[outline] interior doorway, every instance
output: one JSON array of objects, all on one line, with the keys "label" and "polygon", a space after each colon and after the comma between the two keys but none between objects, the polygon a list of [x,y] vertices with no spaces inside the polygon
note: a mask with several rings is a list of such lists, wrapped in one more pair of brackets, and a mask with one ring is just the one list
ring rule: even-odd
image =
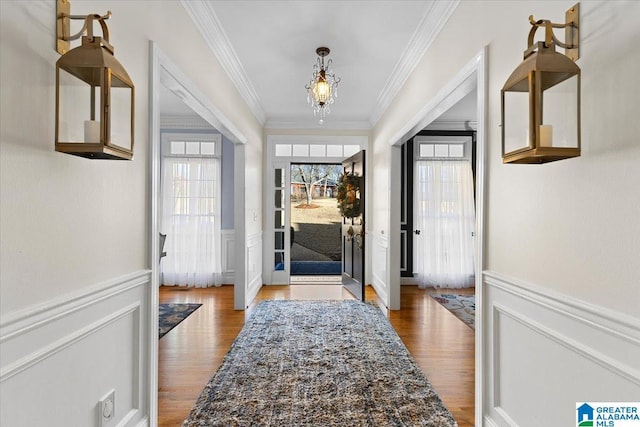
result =
[{"label": "interior doorway", "polygon": [[[149,340],[149,348],[146,387],[149,391],[149,406],[150,420],[158,419],[158,387],[159,383],[158,366],[159,357],[158,332],[160,272],[161,246],[160,226],[161,218],[160,188],[161,156],[161,116],[181,116],[180,112],[195,113],[200,121],[215,129],[232,143],[234,160],[232,170],[234,199],[232,216],[235,222],[232,234],[236,248],[233,261],[234,277],[234,308],[243,310],[246,306],[248,286],[246,278],[242,273],[247,270],[246,253],[243,249],[246,241],[244,200],[245,182],[245,166],[244,145],[247,139],[191,81],[170,58],[166,56],[155,42],[150,41],[150,82],[149,126],[150,134],[149,153],[150,175],[148,183],[150,190],[150,203],[149,261],[152,283],[148,290],[146,329]],[[160,104],[174,96],[181,102],[169,106]],[[180,110],[175,111],[168,109],[175,107]],[[202,145],[198,147],[202,155]]]},{"label": "interior doorway", "polygon": [[338,209],[336,195],[339,177],[341,172],[341,165],[332,163],[291,163],[290,202],[290,245],[291,273],[290,284],[325,283],[340,283],[342,258],[340,234],[342,218]]},{"label": "interior doorway", "polygon": [[[398,134],[391,138],[391,186],[395,189],[401,189],[401,145],[429,126],[471,92],[476,91],[475,112],[476,122],[472,123],[466,120],[461,123],[466,131],[471,124],[476,134],[475,183],[475,216],[474,243],[475,257],[474,261],[475,275],[475,326],[475,411],[476,425],[481,425],[484,405],[484,352],[485,344],[483,318],[483,297],[482,274],[484,262],[484,216],[485,194],[486,130],[487,113],[486,109],[487,79],[487,55],[488,49],[486,46],[476,55],[442,88],[434,98],[427,101],[420,113],[409,122]],[[400,307],[400,281],[391,283],[389,291],[389,308],[396,309]],[[391,209],[390,228],[400,230],[401,221],[400,210]],[[389,247],[400,252],[401,236],[399,232],[390,236]],[[401,272],[398,265],[389,264],[390,276],[400,278]],[[401,202],[398,194],[396,204]]]}]

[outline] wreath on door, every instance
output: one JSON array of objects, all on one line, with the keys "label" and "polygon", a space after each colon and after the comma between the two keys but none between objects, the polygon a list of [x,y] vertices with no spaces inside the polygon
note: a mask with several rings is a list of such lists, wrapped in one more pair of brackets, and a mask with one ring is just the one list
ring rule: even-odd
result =
[{"label": "wreath on door", "polygon": [[361,213],[360,198],[360,179],[361,177],[353,173],[346,172],[340,177],[337,189],[337,201],[338,207],[342,216],[348,218],[358,217]]}]

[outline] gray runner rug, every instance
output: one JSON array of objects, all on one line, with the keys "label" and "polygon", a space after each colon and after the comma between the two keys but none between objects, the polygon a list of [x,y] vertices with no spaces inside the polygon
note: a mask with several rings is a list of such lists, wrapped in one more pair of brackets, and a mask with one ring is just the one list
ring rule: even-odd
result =
[{"label": "gray runner rug", "polygon": [[233,344],[218,370],[205,387],[183,426],[448,426],[458,426],[380,309],[372,304],[355,301],[280,301],[260,302]]}]

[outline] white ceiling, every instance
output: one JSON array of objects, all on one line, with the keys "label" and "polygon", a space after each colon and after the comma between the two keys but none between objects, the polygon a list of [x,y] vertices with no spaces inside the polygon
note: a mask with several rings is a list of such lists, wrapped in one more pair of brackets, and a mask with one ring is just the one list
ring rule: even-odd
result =
[{"label": "white ceiling", "polygon": [[459,0],[391,1],[275,1],[268,0],[204,1],[181,0],[184,6],[259,121],[269,127],[319,127],[311,108],[307,103],[305,86],[312,76],[312,68],[317,58],[315,51],[318,46],[330,47],[335,74],[342,79],[339,86],[339,95],[323,127],[336,128],[371,128],[377,121],[457,5]]}]

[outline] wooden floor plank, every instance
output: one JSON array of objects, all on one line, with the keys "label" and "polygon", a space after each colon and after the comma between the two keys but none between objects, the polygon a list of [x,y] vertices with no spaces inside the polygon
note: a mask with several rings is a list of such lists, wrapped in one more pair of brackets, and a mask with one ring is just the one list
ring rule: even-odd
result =
[{"label": "wooden floor plank", "polygon": [[[158,426],[180,426],[203,388],[218,367],[258,301],[268,299],[351,299],[352,295],[337,285],[264,286],[251,306],[245,311],[233,310],[233,286],[224,286],[217,288],[194,288],[160,287],[160,303],[179,302],[204,304],[199,309],[161,339],[159,343],[159,406]],[[379,302],[373,288],[368,286],[366,290],[366,300],[377,301],[412,355],[461,427],[472,427],[474,423],[474,350],[475,344],[474,331],[458,319],[428,295],[439,291],[420,289],[414,286],[402,286],[400,311],[389,311]],[[473,294],[473,289],[457,290],[441,290],[441,292]]]}]

